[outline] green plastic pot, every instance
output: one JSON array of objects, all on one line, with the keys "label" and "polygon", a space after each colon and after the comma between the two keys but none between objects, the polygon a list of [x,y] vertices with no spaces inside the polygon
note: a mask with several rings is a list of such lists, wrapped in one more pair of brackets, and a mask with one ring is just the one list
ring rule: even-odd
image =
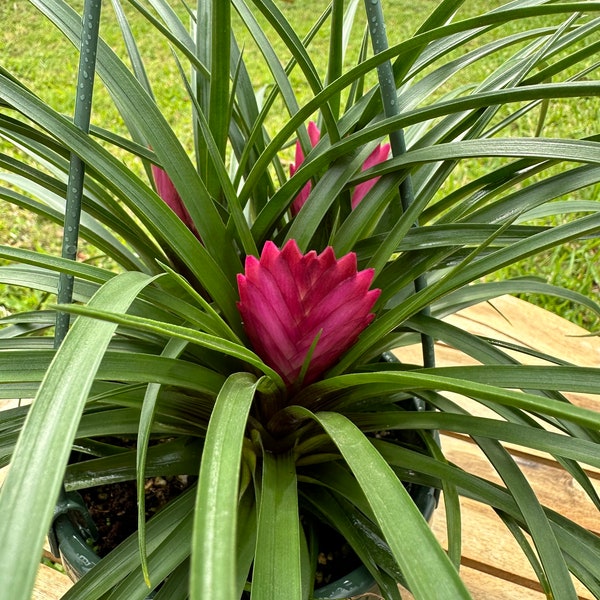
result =
[{"label": "green plastic pot", "polygon": [[[77,581],[102,560],[90,547],[89,540],[95,539],[95,527],[79,494],[70,493],[64,495],[58,505],[51,533],[49,537],[52,553],[61,559],[66,572],[73,581]],[[339,579],[316,590],[313,595],[314,600],[326,600],[345,599],[376,590],[375,581],[367,569],[362,565]],[[436,506],[438,495],[434,489],[416,485],[414,490],[410,490],[422,514],[429,520]],[[152,594],[146,598],[151,599]]]},{"label": "green plastic pot", "polygon": [[[52,527],[49,537],[51,549],[54,555],[61,558],[65,571],[73,581],[77,581],[102,560],[94,551],[89,542],[97,539],[96,528],[80,495],[75,492],[62,494],[56,509]],[[361,566],[335,581],[315,590],[313,600],[326,600],[345,599],[376,590],[375,581],[367,569]],[[433,488],[422,486],[413,486],[410,492],[425,519],[430,520],[437,504],[439,493]],[[151,599],[152,594],[146,598]]]},{"label": "green plastic pot", "polygon": [[66,572],[73,581],[77,581],[99,562],[100,558],[93,550],[90,543],[98,539],[97,529],[80,495],[75,492],[66,492],[62,490],[56,505],[52,525],[48,537],[51,550],[54,556],[61,558],[63,566]]},{"label": "green plastic pot", "polygon": [[[49,537],[51,549],[54,555],[61,558],[65,571],[73,581],[77,581],[102,560],[93,550],[88,541],[95,539],[95,527],[79,494],[75,493],[69,493],[63,495],[59,502],[51,533]],[[338,580],[316,590],[313,599],[318,600],[347,598],[375,590],[375,581],[366,568],[361,566]],[[151,599],[154,595],[150,594],[147,598]]]},{"label": "green plastic pot", "polygon": [[[61,558],[66,572],[73,581],[77,581],[100,562],[101,558],[94,551],[90,543],[97,540],[97,530],[81,497],[77,492],[66,492],[62,491],[55,509],[55,513],[49,537],[50,546],[54,555]],[[377,590],[375,581],[365,566],[360,566],[339,579],[315,590],[313,600],[342,600]],[[430,521],[439,499],[439,490],[431,487],[412,484],[408,490],[426,521]],[[429,410],[421,399],[412,398],[403,401],[408,410]],[[383,362],[399,362],[392,353],[384,353],[379,360]],[[146,597],[149,600],[153,597],[153,593]]]},{"label": "green plastic pot", "polygon": [[351,572],[347,575],[327,585],[315,590],[313,597],[315,600],[338,599],[345,599],[376,590],[376,585],[374,579],[365,567],[361,566]]}]

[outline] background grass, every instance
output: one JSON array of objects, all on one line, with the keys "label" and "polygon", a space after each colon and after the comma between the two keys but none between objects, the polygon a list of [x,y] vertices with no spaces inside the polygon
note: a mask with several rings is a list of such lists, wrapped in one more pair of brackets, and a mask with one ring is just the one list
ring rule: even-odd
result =
[{"label": "background grass", "polygon": [[[68,115],[72,115],[77,67],[77,53],[27,0],[6,0],[0,3],[0,44],[2,65],[58,110]],[[600,239],[568,245],[534,257],[495,274],[494,279],[523,276],[537,276],[548,282],[579,291],[595,299],[599,297],[600,269],[598,265]],[[184,143],[192,146],[189,125],[190,103],[186,98],[169,47],[151,36],[151,26],[129,9],[132,29],[139,40],[156,96],[160,98],[162,109]],[[60,255],[61,231],[59,227],[7,203],[0,202],[0,242]],[[581,137],[596,134],[600,103],[599,97],[573,101],[557,101],[550,104],[542,134],[551,137]],[[437,0],[411,2],[383,1],[390,44],[410,36],[437,4]],[[278,0],[279,4],[302,37],[328,3],[324,0]],[[0,285],[0,315],[38,308],[47,298],[41,293]],[[591,330],[598,326],[598,318],[579,307],[559,299],[538,296],[526,298]],[[102,86],[96,85],[93,122],[125,134],[126,130]],[[446,192],[484,174],[491,166],[487,159],[464,162],[449,180]],[[258,50],[250,40],[241,37],[247,64],[256,66],[252,76],[257,90],[269,84],[269,74],[263,69]],[[110,4],[106,1],[100,33],[115,50],[124,55],[123,46]],[[499,65],[508,56],[500,53],[489,58],[489,63],[470,66],[452,86],[481,81],[491,67]],[[323,75],[326,71],[327,36],[324,30],[311,43],[310,53]],[[535,135],[539,113],[531,113],[509,133],[521,136]],[[600,200],[600,185],[577,192],[564,199]],[[364,31],[355,28],[347,61],[350,65],[355,61]],[[460,10],[459,17],[473,16],[482,10],[480,1],[470,0]],[[84,260],[100,260],[95,249],[82,243],[79,259]],[[300,99],[308,94],[300,74],[291,76]],[[498,0],[487,0],[485,9],[504,4]],[[83,0],[75,0],[71,3],[78,9]],[[281,49],[282,62],[288,59]],[[270,125],[276,130],[278,123],[274,122]],[[541,25],[550,24],[547,18]]]}]

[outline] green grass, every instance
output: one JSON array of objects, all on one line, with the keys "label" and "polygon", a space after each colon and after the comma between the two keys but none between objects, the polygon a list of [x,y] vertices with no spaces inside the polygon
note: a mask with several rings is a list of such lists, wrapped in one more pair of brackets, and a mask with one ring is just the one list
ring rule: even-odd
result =
[{"label": "green grass", "polygon": [[[65,114],[72,115],[78,55],[26,0],[0,2],[0,41],[2,66],[12,72],[46,101]],[[598,299],[600,276],[598,265],[599,240],[590,240],[569,245],[535,257],[497,273],[493,278],[502,278],[534,275],[556,285],[561,285]],[[157,43],[147,34],[151,27],[140,17],[131,19],[132,30],[143,40],[141,46],[157,97],[162,99],[165,114],[185,143],[192,142],[189,127],[190,102],[185,97],[176,66],[166,45]],[[0,202],[0,240],[7,244],[60,254],[60,228],[7,203]],[[600,98],[591,98],[576,103],[564,101],[551,103],[543,127],[543,135],[583,137],[597,133],[597,117],[600,112]],[[424,0],[420,2],[384,2],[391,44],[408,37],[437,4],[437,0]],[[323,0],[279,0],[279,4],[303,37],[317,16],[329,4]],[[37,308],[46,299],[43,294],[0,286],[0,314]],[[586,328],[598,327],[598,319],[579,307],[551,297],[527,297],[532,301]],[[125,134],[125,129],[102,86],[98,85],[95,92],[93,121]],[[474,160],[461,165],[449,180],[449,188],[460,186],[486,172],[490,163],[485,160]],[[120,35],[108,1],[104,9],[101,34],[113,48],[122,50]],[[310,53],[325,74],[327,50],[326,31],[312,41]],[[537,130],[539,113],[532,113],[510,134],[531,136]],[[465,84],[485,78],[486,65],[476,64],[461,75]],[[564,199],[590,200],[600,198],[600,186],[585,189]],[[476,0],[467,0],[458,14],[467,17],[477,14],[482,4]],[[261,65],[261,60],[252,60],[260,50],[247,40],[243,50],[249,65]],[[347,62],[354,62],[363,32],[355,30]],[[257,67],[252,75],[257,89],[269,83],[269,74]],[[82,245],[82,259],[95,258],[95,248]],[[303,95],[302,77],[292,77],[301,100]],[[489,0],[485,6],[489,9],[505,3],[498,0]],[[497,65],[506,58],[500,54],[489,58]],[[80,7],[82,0],[76,0],[73,4]]]}]

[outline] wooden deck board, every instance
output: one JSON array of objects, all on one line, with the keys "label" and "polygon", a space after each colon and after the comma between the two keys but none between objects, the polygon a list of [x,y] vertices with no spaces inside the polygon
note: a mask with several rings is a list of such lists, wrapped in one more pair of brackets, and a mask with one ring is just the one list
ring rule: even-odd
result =
[{"label": "wooden deck board", "polygon": [[[547,600],[546,596],[541,589],[537,580],[516,578],[511,573],[489,572],[487,563],[472,562],[472,566],[461,565],[461,576],[474,600]],[[414,600],[413,596],[401,587],[403,600]],[[592,596],[586,595],[579,596],[579,600],[593,600]],[[364,600],[376,600],[376,598],[369,598],[365,597]]]},{"label": "wooden deck board", "polygon": [[[545,597],[531,567],[512,536],[492,510],[468,499],[462,499],[463,538],[461,574],[475,600],[514,599],[518,600],[541,599]],[[581,366],[600,367],[600,338],[586,336],[587,332],[575,325],[528,303],[507,296],[471,307],[447,318],[451,324],[479,335],[521,345]],[[600,513],[576,481],[549,456],[541,452],[520,448],[507,444],[507,448],[513,455],[542,503],[595,532],[600,534]],[[441,443],[449,460],[468,471],[496,482],[501,481],[474,442],[462,436],[442,435]],[[436,346],[437,366],[476,364],[474,360],[439,342]],[[570,393],[565,395],[575,404],[594,410],[600,410],[600,397]],[[433,518],[432,529],[443,545],[446,540],[443,500]],[[402,361],[420,364],[420,347],[413,346],[396,351]],[[481,415],[496,416],[472,400],[449,394],[453,400]],[[525,364],[545,364],[543,360],[526,354],[507,351]],[[592,468],[585,469],[595,488],[600,494],[600,470]],[[576,580],[575,585],[580,598],[590,600],[594,597]]]},{"label": "wooden deck board", "polygon": [[[461,566],[461,575],[475,600],[543,600],[544,596],[531,568],[514,539],[491,509],[468,499],[462,499],[463,539]],[[446,318],[453,324],[477,334],[528,346],[533,349],[553,355],[578,365],[600,367],[600,337],[581,337],[587,333],[574,325],[541,309],[510,297],[501,297],[489,303],[483,303]],[[595,532],[600,533],[600,514],[577,483],[550,457],[539,452],[508,446],[542,502]],[[442,444],[449,459],[463,468],[494,481],[500,481],[475,444],[466,437],[454,435],[442,435]],[[58,600],[70,585],[68,577],[41,565],[33,600]],[[437,361],[440,366],[474,363],[471,359],[442,344],[437,344]],[[443,545],[446,538],[443,500],[433,518],[432,529]],[[600,408],[600,398],[570,393],[569,398],[576,404],[596,410]],[[398,353],[405,362],[419,363],[419,348],[402,348]],[[600,492],[600,469],[587,469],[588,473],[596,489]],[[582,600],[592,600],[592,596],[576,582],[577,590]],[[539,360],[519,353],[519,360],[535,365]],[[473,406],[472,401],[452,396],[456,400]],[[0,409],[9,407],[0,399]]]},{"label": "wooden deck board", "polygon": [[[541,591],[532,568],[512,536],[492,509],[467,498],[461,498],[461,506],[463,514],[462,533],[462,564],[483,572],[502,580]],[[557,511],[583,526],[600,533],[600,515],[591,501],[566,472],[559,467],[536,461],[535,456],[528,459],[518,459],[519,465],[541,502],[546,506]],[[461,467],[496,482],[501,482],[474,443],[446,436],[442,436],[442,445],[449,460]],[[438,539],[446,548],[445,513],[442,501],[434,515],[432,528]],[[578,582],[574,582],[579,596],[588,600],[594,598]],[[528,598],[529,596],[507,595],[506,598]],[[600,484],[595,487],[600,492]]]},{"label": "wooden deck board", "polygon": [[56,600],[62,597],[72,585],[70,579],[64,574],[44,564],[41,564],[37,575],[35,587],[32,596],[32,600]]}]

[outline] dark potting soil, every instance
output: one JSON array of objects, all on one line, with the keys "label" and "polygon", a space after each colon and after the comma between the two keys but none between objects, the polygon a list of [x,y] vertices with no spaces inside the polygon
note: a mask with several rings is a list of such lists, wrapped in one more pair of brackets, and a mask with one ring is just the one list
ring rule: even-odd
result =
[{"label": "dark potting soil", "polygon": [[332,529],[327,527],[321,534],[319,538],[319,552],[317,558],[317,562],[315,576],[315,588],[321,587],[343,577],[353,570],[359,567],[361,563],[356,554],[342,536]]},{"label": "dark potting soil", "polygon": [[[104,556],[137,530],[138,523],[136,486],[134,482],[123,482],[98,486],[81,490],[81,494],[99,533],[99,538],[95,548],[100,557]],[[170,501],[182,493],[189,485],[187,476],[172,476],[170,477],[156,477],[148,479],[145,486],[145,497],[146,521]]]},{"label": "dark potting soil", "polygon": [[[122,482],[92,487],[81,491],[82,496],[92,518],[98,528],[99,538],[94,547],[100,557],[104,556],[137,530],[137,505],[136,486],[134,482]],[[351,571],[360,566],[360,561],[352,549],[340,534],[328,527],[324,527],[319,538],[319,547],[315,575],[315,588],[321,587],[344,576]],[[147,480],[145,488],[146,519],[150,518],[171,500],[183,492],[189,485],[187,476],[178,477],[156,477]]]}]

